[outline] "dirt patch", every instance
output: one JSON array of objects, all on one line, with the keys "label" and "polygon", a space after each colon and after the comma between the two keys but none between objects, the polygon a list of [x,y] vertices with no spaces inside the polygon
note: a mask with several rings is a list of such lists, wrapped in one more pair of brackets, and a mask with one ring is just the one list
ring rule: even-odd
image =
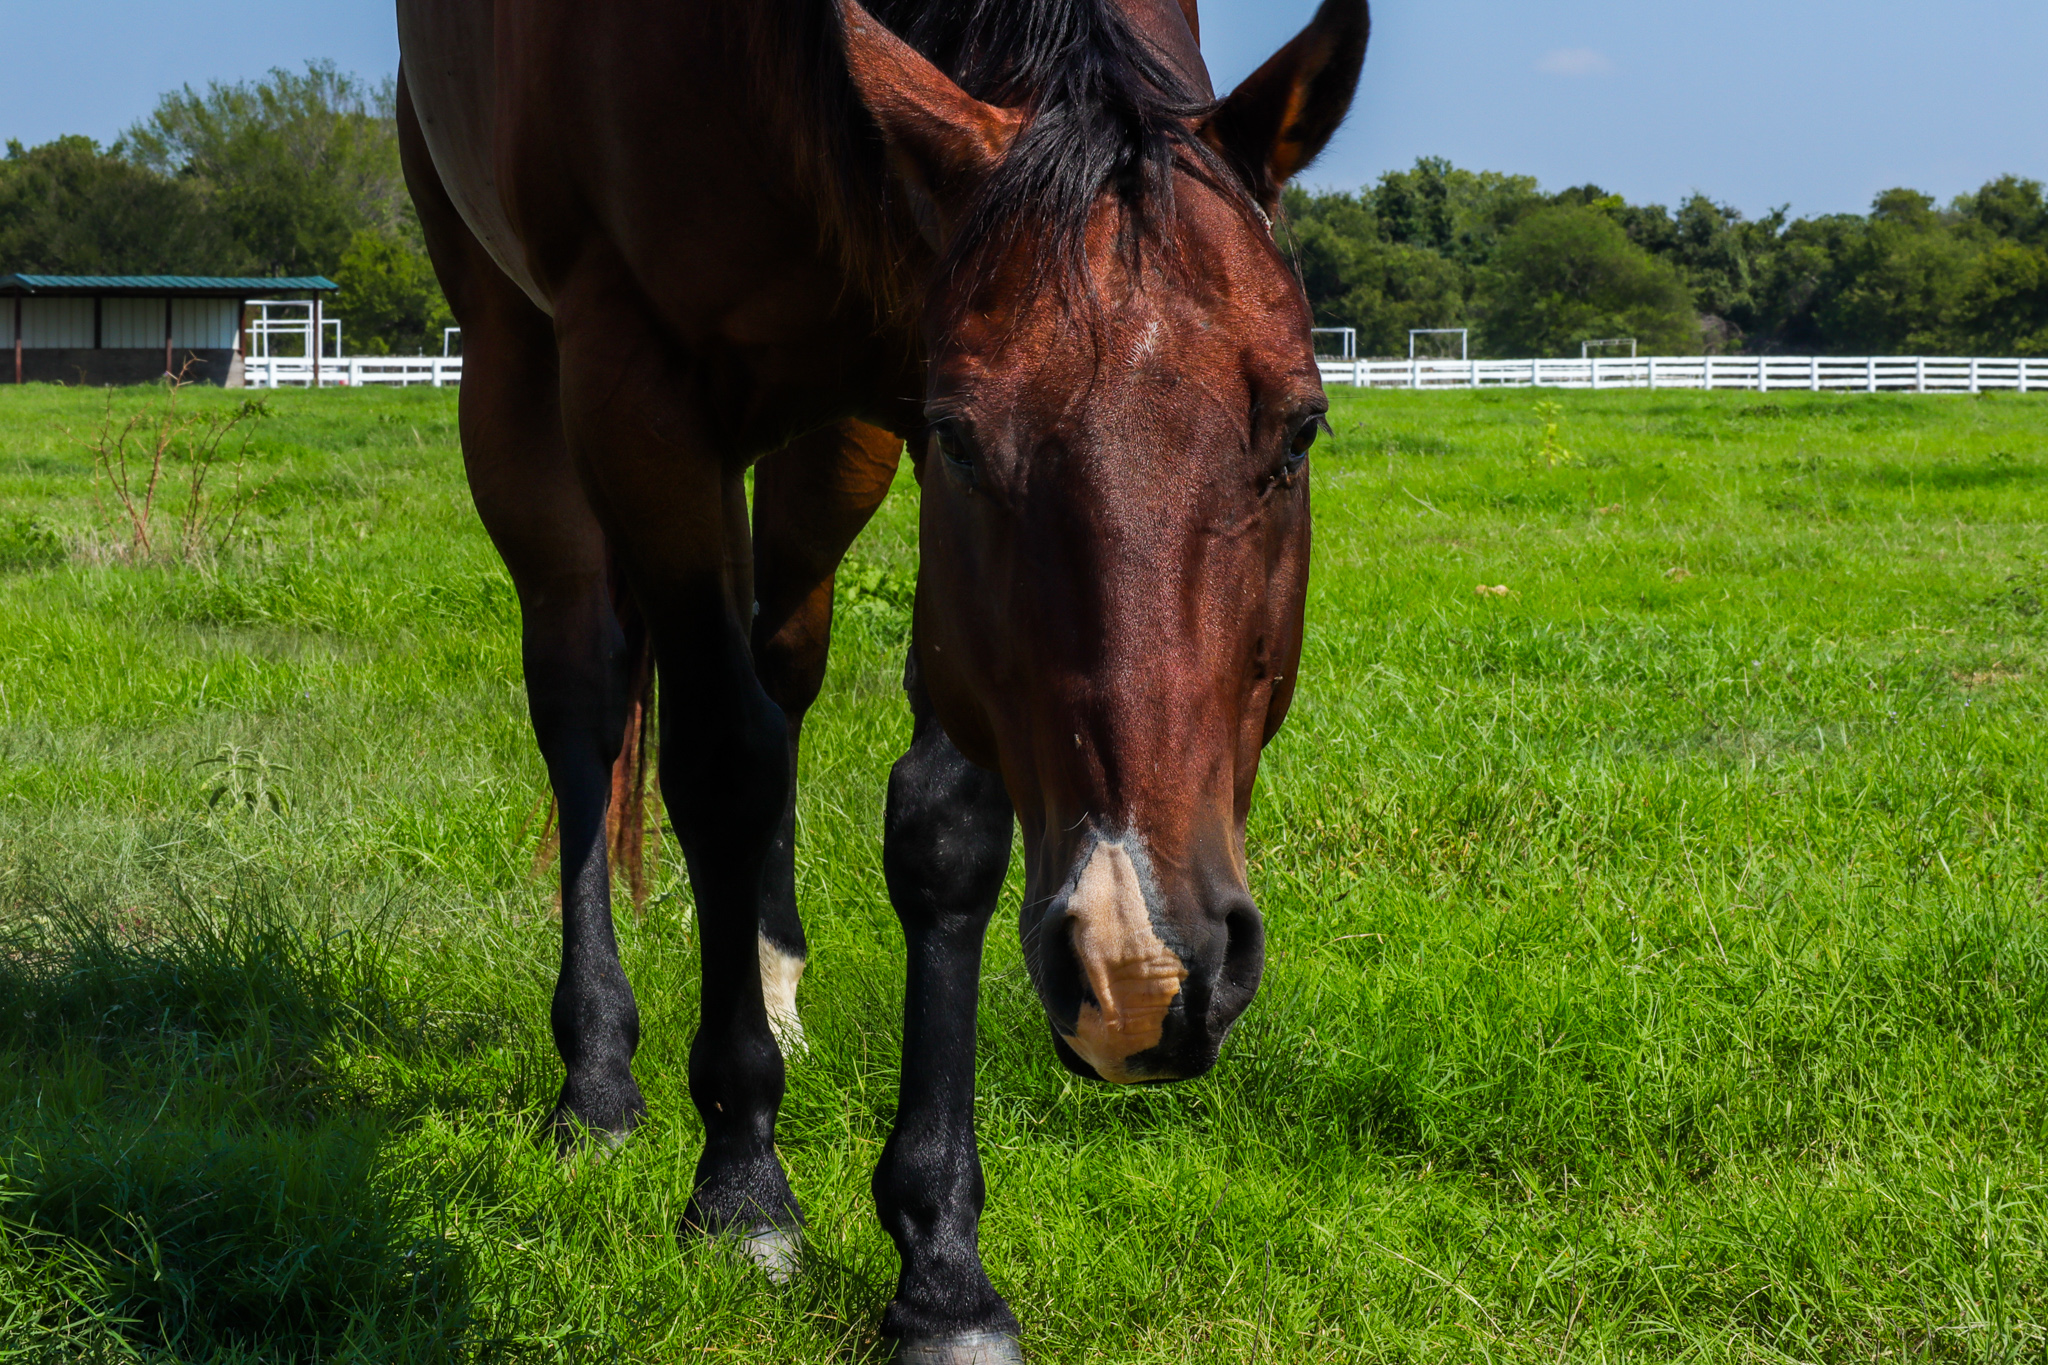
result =
[{"label": "dirt patch", "polygon": [[1951,670],[1951,678],[1963,687],[1974,690],[1990,687],[2019,680],[2026,675],[1995,666],[1991,669],[1975,671]]}]

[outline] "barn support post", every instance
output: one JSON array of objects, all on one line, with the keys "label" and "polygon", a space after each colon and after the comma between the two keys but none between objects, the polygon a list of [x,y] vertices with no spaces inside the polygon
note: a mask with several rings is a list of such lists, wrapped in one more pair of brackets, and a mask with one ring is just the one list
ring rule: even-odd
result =
[{"label": "barn support post", "polygon": [[23,361],[23,301],[21,296],[17,295],[14,301],[14,340],[13,345],[15,382],[18,386],[23,383],[24,370]]},{"label": "barn support post", "polygon": [[175,379],[175,373],[173,369],[173,317],[174,301],[168,295],[165,299],[164,320],[164,360],[166,377]]},{"label": "barn support post", "polygon": [[323,346],[322,300],[316,292],[312,302],[312,332],[311,336],[312,368],[312,389],[317,390],[321,383],[321,354]]}]

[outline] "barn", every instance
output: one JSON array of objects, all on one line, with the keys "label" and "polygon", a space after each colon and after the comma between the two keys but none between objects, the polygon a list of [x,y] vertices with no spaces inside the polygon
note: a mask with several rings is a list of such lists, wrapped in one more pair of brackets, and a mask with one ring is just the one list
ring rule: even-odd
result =
[{"label": "barn", "polygon": [[154,381],[168,374],[229,387],[242,386],[248,307],[251,300],[311,296],[315,299],[339,286],[323,277],[83,276],[0,274],[0,324],[11,328],[13,381],[97,385],[119,385]]}]

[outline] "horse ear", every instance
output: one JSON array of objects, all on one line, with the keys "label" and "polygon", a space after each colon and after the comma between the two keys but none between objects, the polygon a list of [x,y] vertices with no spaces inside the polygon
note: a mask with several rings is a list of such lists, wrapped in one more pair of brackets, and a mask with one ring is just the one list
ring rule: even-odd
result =
[{"label": "horse ear", "polygon": [[893,170],[907,192],[921,231],[935,249],[940,249],[975,194],[1007,152],[1023,121],[1020,113],[974,100],[924,57],[871,16],[856,0],[840,0],[839,9],[850,78],[888,145]]},{"label": "horse ear", "polygon": [[1282,186],[1320,153],[1347,114],[1360,75],[1369,37],[1370,19],[1367,0],[1325,0],[1307,27],[1232,91],[1211,114],[1202,128],[1204,138],[1234,166],[1253,194],[1269,212],[1277,207]]}]

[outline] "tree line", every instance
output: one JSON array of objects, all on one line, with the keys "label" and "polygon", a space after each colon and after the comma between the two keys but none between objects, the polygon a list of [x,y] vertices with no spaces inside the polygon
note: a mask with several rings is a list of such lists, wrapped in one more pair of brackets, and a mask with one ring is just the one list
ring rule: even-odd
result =
[{"label": "tree line", "polygon": [[[1591,184],[1546,194],[1532,177],[1470,171],[1428,157],[1353,193],[1289,189],[1277,233],[1296,261],[1319,325],[1357,327],[1360,355],[1405,355],[1409,328],[1470,327],[1475,355],[1570,356],[1588,338],[1633,336],[1644,353],[2048,354],[2048,207],[2041,182],[2006,175],[1942,207],[1920,192],[1895,188],[1877,196],[1870,212],[1791,219],[1784,208],[1755,219],[1697,193],[1676,208],[1632,204]],[[398,161],[392,82],[372,85],[314,62],[303,71],[173,92],[109,147],[69,136],[30,149],[10,141],[0,165],[0,270],[61,274],[327,274],[342,287],[329,308],[342,320],[349,350],[366,354],[435,352],[452,318],[429,264]]]},{"label": "tree line", "polygon": [[452,317],[433,274],[399,164],[392,81],[371,85],[318,61],[301,72],[275,70],[263,81],[188,87],[161,97],[154,111],[105,149],[84,136],[66,136],[30,149],[10,140],[0,164],[0,272],[60,274],[327,275],[341,286],[327,310],[342,319],[346,348],[356,354],[437,353]]},{"label": "tree line", "polygon": [[1593,185],[1545,194],[1532,177],[1462,170],[1442,159],[1425,158],[1354,193],[1287,191],[1279,236],[1296,258],[1318,325],[1356,327],[1360,355],[1407,355],[1409,328],[1469,327],[1475,356],[1573,356],[1588,338],[1635,337],[1642,352],[2048,355],[2048,207],[2041,182],[2007,175],[1944,206],[1914,189],[1891,189],[1877,196],[1870,212],[1792,219],[1782,208],[1754,220],[1697,192],[1673,211],[1661,205],[1634,205]]}]

